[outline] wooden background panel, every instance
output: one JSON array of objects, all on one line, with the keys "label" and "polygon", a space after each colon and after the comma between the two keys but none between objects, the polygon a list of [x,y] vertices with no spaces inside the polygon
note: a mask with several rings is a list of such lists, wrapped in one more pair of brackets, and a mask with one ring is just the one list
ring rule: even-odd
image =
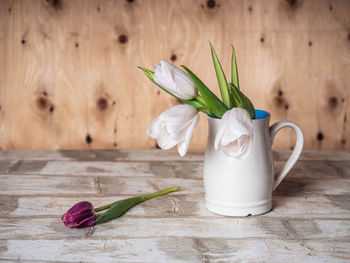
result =
[{"label": "wooden background panel", "polygon": [[[241,86],[257,107],[271,112],[272,122],[283,119],[295,121],[301,126],[305,134],[305,147],[315,149],[350,149],[349,115],[350,51],[350,1],[288,1],[282,0],[260,1],[197,0],[193,1],[149,0],[87,1],[45,0],[5,1],[0,3],[0,148],[7,149],[155,148],[155,141],[147,137],[145,130],[152,119],[169,107],[178,103],[147,80],[137,68],[138,64],[150,69],[162,59],[178,65],[184,64],[193,70],[212,89],[219,94],[209,49],[208,40],[213,43],[226,72],[230,72],[230,43],[234,44],[237,52]],[[203,114],[192,138],[191,148],[201,149],[205,146],[207,133],[206,119]],[[287,129],[280,132],[275,141],[275,148],[292,148],[296,137]]]}]

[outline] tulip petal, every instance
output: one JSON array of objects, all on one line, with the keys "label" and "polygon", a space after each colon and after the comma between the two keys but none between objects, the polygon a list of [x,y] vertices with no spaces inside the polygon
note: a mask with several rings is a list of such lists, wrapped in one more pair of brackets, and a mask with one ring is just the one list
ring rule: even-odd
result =
[{"label": "tulip petal", "polygon": [[80,223],[75,226],[75,227],[79,228],[83,228],[90,227],[95,225],[95,221],[97,217],[97,216],[98,215],[95,214],[91,215],[92,216],[86,218],[80,222]]},{"label": "tulip petal", "polygon": [[162,120],[166,120],[167,122],[171,122],[178,123],[180,119],[182,123],[184,119],[185,120],[190,120],[197,112],[197,110],[193,107],[189,105],[177,105],[170,108],[165,111],[159,116]]},{"label": "tulip petal", "polygon": [[61,218],[66,227],[75,227],[80,228],[85,227],[89,227],[94,225],[95,220],[97,217],[93,210],[93,206],[90,202],[84,201],[76,204],[65,213]]},{"label": "tulip petal", "polygon": [[146,130],[147,135],[153,138],[157,138],[159,134],[159,130],[160,130],[163,123],[163,121],[158,117],[152,121],[147,128],[147,132]]},{"label": "tulip petal", "polygon": [[169,133],[166,128],[167,127],[162,127],[164,128],[160,129],[159,135],[157,139],[157,143],[160,148],[164,150],[167,150],[175,146],[178,142],[179,141],[174,140]]},{"label": "tulip petal", "polygon": [[180,98],[176,96],[172,93],[154,81],[154,72],[145,68],[141,67],[137,67],[142,70],[147,77],[155,84],[164,91],[170,95],[174,97],[180,101],[187,104],[192,106],[196,108],[198,110],[196,111],[201,111],[210,116],[214,116],[216,114],[214,114],[210,111],[205,103],[201,98],[201,97],[196,96],[195,98],[187,100]]},{"label": "tulip petal", "polygon": [[93,210],[93,206],[90,202],[84,201],[83,201],[76,204],[67,211],[62,217],[62,219],[69,219],[80,214],[81,213],[85,211],[91,211]]},{"label": "tulip petal", "polygon": [[185,72],[173,65],[165,61],[161,61],[161,64],[156,64],[154,71],[154,75],[153,77],[155,82],[176,96],[182,99],[187,100],[193,99],[197,94],[197,90],[195,85],[191,78]]},{"label": "tulip petal", "polygon": [[166,150],[178,145],[178,150],[181,156],[185,155],[188,149],[189,143],[194,129],[198,121],[198,114],[197,110],[193,107],[189,105],[176,105],[167,110],[162,113],[154,120],[150,124],[147,129],[147,134],[151,137],[157,139],[157,143],[160,148]]},{"label": "tulip petal", "polygon": [[230,157],[234,157],[239,159],[244,158],[248,155],[251,145],[253,133],[253,124],[251,118],[249,114],[246,110],[239,108],[233,108],[225,113],[222,117],[219,128],[216,135],[214,145],[216,150],[222,150],[226,155]]},{"label": "tulip petal", "polygon": [[188,150],[188,149],[192,135],[193,132],[198,122],[199,117],[197,114],[194,119],[192,121],[190,125],[187,130],[185,137],[185,138],[178,146],[178,151],[181,157],[185,156]]}]

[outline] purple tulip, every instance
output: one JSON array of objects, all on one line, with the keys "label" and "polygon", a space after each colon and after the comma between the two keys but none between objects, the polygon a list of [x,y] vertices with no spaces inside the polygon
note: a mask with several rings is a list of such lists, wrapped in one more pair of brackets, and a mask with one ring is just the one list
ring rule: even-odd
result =
[{"label": "purple tulip", "polygon": [[71,208],[62,216],[62,220],[65,225],[65,226],[75,228],[82,228],[94,226],[97,216],[94,212],[94,210],[93,206],[90,202],[84,201],[76,204]]},{"label": "purple tulip", "polygon": [[[178,187],[172,187],[150,194],[137,196],[135,197],[121,200],[99,207],[94,209],[93,206],[90,202],[84,201],[77,203],[64,214],[61,219],[65,226],[73,228],[84,228],[93,226],[96,224],[103,223],[121,216],[121,215],[134,206],[140,203],[153,198],[164,195],[169,193],[181,189]],[[102,211],[108,209],[105,213],[98,216],[94,213]]]}]

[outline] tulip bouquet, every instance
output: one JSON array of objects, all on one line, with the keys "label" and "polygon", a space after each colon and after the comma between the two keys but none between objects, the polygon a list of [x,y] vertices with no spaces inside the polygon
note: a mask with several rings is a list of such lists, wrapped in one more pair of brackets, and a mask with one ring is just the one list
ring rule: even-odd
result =
[{"label": "tulip bouquet", "polygon": [[147,134],[151,137],[157,139],[157,143],[160,148],[166,150],[171,148],[177,145],[178,151],[181,156],[185,155],[187,151],[193,131],[198,121],[198,113],[202,112],[206,114],[210,117],[222,119],[220,126],[215,139],[215,150],[221,150],[228,156],[235,158],[244,158],[249,152],[252,140],[253,132],[253,125],[252,121],[255,117],[255,110],[251,101],[240,91],[235,51],[232,45],[231,72],[231,82],[228,82],[213,46],[210,44],[212,57],[222,99],[221,100],[189,69],[185,66],[181,66],[183,70],[167,62],[163,61],[155,67],[154,71],[141,67],[139,67],[151,81],[163,90],[183,103],[184,104],[174,106],[161,113],[157,118],[153,120],[147,129]]}]

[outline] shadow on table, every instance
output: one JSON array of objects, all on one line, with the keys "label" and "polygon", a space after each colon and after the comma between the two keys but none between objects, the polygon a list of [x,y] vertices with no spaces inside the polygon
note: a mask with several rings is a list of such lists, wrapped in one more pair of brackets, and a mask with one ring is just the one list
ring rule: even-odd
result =
[{"label": "shadow on table", "polygon": [[306,182],[301,180],[296,179],[292,180],[284,179],[281,183],[273,193],[274,196],[298,196],[302,195],[309,194],[312,187],[313,181]]}]

